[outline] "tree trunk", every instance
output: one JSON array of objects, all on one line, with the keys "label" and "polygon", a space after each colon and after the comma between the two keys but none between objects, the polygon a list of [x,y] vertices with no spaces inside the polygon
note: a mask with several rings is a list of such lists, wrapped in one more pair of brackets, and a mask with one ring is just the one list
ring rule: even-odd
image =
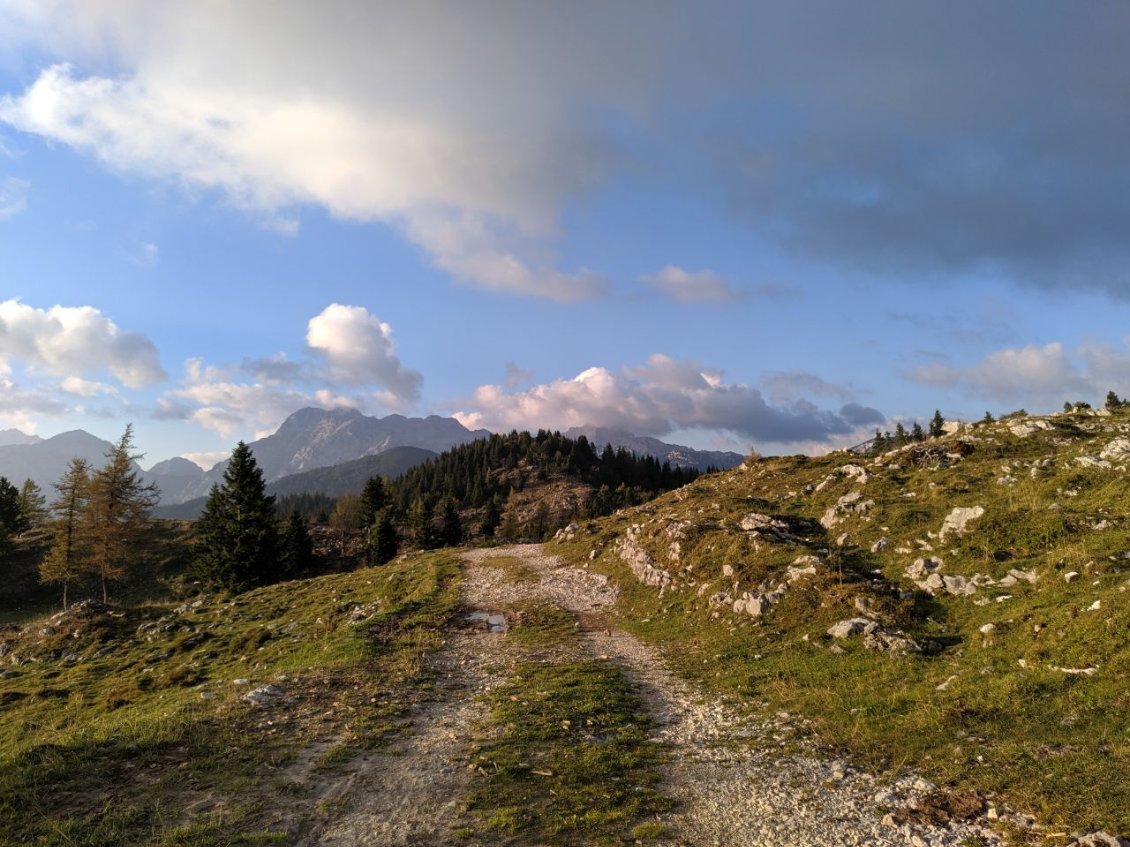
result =
[{"label": "tree trunk", "polygon": [[67,597],[68,591],[68,583],[64,579],[63,584],[63,610],[66,611],[68,607]]},{"label": "tree trunk", "polygon": [[108,605],[108,595],[106,578],[104,572],[100,575],[101,577],[102,592],[103,598],[103,603]]}]

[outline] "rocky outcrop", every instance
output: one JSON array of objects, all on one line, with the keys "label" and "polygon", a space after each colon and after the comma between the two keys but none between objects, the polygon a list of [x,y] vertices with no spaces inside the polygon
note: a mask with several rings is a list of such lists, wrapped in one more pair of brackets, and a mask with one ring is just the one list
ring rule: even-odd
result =
[{"label": "rocky outcrop", "polygon": [[898,653],[921,652],[921,648],[915,641],[899,631],[888,630],[875,620],[863,616],[839,621],[826,631],[829,636],[839,641],[860,635],[864,636],[864,648]]},{"label": "rocky outcrop", "polygon": [[627,531],[625,540],[621,543],[619,553],[621,558],[628,566],[638,581],[645,585],[658,587],[663,591],[673,583],[673,577],[668,571],[659,567],[648,552],[640,546],[638,541],[642,525],[634,524]]},{"label": "rocky outcrop", "polygon": [[834,527],[847,517],[853,515],[865,515],[874,504],[873,500],[863,500],[861,491],[852,491],[839,498],[835,504],[825,511],[819,522],[826,530]]}]

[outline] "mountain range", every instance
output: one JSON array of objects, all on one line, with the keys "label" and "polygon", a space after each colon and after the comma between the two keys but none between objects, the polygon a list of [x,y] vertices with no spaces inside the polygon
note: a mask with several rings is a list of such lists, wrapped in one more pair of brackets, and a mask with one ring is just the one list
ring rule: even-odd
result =
[{"label": "mountain range", "polygon": [[[487,430],[469,430],[455,419],[436,416],[413,418],[395,414],[382,418],[367,416],[355,409],[332,409],[304,408],[290,415],[273,434],[248,443],[268,484],[315,470],[331,468],[381,454],[401,446],[418,449],[402,455],[389,467],[398,473],[450,448],[491,435]],[[12,429],[0,431],[0,473],[17,484],[30,477],[50,496],[52,485],[62,476],[70,459],[81,456],[97,468],[113,445],[79,429],[44,439]],[[565,435],[575,438],[583,434],[600,449],[607,443],[680,466],[705,470],[709,467],[728,468],[740,464],[742,456],[734,452],[702,451],[604,427],[571,428]],[[147,481],[158,484],[163,506],[179,504],[206,496],[212,486],[222,480],[226,459],[206,471],[187,459],[178,457],[157,463],[142,474]],[[312,489],[340,495],[342,486],[353,486],[361,463],[336,474],[318,474],[273,487],[279,494]]]}]

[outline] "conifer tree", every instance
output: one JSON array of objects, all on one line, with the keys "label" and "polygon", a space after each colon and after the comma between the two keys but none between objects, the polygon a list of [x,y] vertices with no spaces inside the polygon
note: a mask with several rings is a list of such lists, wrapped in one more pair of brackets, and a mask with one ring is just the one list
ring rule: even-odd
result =
[{"label": "conifer tree", "polygon": [[275,581],[279,575],[279,565],[277,559],[278,537],[274,515],[274,498],[266,495],[262,474],[248,446],[241,441],[233,451],[231,459],[224,473],[222,485],[213,486],[202,515],[196,525],[197,540],[195,566],[200,577],[211,586],[239,592],[254,586]]},{"label": "conifer tree", "polygon": [[28,477],[21,488],[19,498],[20,521],[26,530],[36,528],[46,523],[49,514],[44,494],[36,482]]},{"label": "conifer tree", "polygon": [[360,496],[359,506],[360,512],[360,519],[371,541],[371,532],[376,520],[377,514],[384,508],[387,498],[387,494],[383,479],[378,476],[370,476],[366,482]]},{"label": "conifer tree", "polygon": [[1110,411],[1118,410],[1126,405],[1126,401],[1120,399],[1116,393],[1111,389],[1107,394],[1105,400],[1105,408]]},{"label": "conifer tree", "polygon": [[0,532],[7,536],[16,536],[25,530],[21,518],[19,498],[19,491],[6,477],[0,476]]},{"label": "conifer tree", "polygon": [[414,502],[408,516],[408,521],[413,541],[418,548],[427,550],[436,547],[438,538],[433,524],[434,516],[434,505],[429,497],[419,497]]},{"label": "conifer tree", "polygon": [[486,538],[493,538],[495,533],[501,521],[501,508],[497,495],[488,501],[484,514],[479,526],[479,532]]},{"label": "conifer tree", "polygon": [[440,544],[445,547],[457,547],[463,542],[463,529],[460,517],[454,501],[449,498],[445,500],[441,519]]},{"label": "conifer tree", "polygon": [[919,442],[925,440],[925,433],[920,423],[916,421],[913,425],[911,432],[911,437],[914,441]]},{"label": "conifer tree", "polygon": [[89,490],[89,498],[85,514],[91,547],[90,567],[101,581],[103,603],[108,601],[108,582],[122,579],[125,573],[126,562],[139,537],[147,527],[151,511],[160,498],[155,484],[144,484],[134,463],[143,456],[132,452],[132,424],[128,424],[124,433],[107,455],[107,464],[92,475]]},{"label": "conifer tree", "polygon": [[372,535],[371,552],[373,564],[384,564],[396,557],[399,549],[399,540],[396,529],[388,509],[381,510],[377,518]]},{"label": "conifer tree", "polygon": [[939,410],[936,409],[929,426],[929,433],[930,437],[935,438],[941,437],[944,433],[944,425],[945,421]]},{"label": "conifer tree", "polygon": [[285,578],[290,578],[310,568],[313,563],[313,544],[306,523],[297,511],[292,511],[288,517],[279,538],[279,576]]},{"label": "conifer tree", "polygon": [[39,567],[40,581],[45,584],[63,584],[63,609],[68,608],[68,589],[70,584],[78,579],[86,571],[90,552],[84,516],[89,496],[90,478],[87,462],[80,458],[73,458],[63,477],[55,483],[56,497],[52,503],[55,519],[52,524],[53,545]]}]

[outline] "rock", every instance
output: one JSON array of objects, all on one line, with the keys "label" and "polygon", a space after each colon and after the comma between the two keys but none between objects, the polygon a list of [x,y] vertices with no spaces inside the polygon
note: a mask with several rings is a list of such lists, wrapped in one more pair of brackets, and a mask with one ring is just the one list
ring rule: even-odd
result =
[{"label": "rock", "polygon": [[939,539],[944,540],[950,534],[963,535],[969,522],[980,517],[984,514],[984,506],[977,505],[970,507],[955,507],[945,519],[939,532]]},{"label": "rock", "polygon": [[980,632],[985,635],[990,635],[996,631],[996,626],[992,623],[986,623],[979,628]]},{"label": "rock", "polygon": [[270,706],[287,699],[284,690],[277,686],[272,684],[268,684],[254,689],[245,694],[242,699],[257,707],[262,708]]},{"label": "rock", "polygon": [[556,532],[554,537],[556,542],[560,543],[573,540],[580,527],[575,523],[571,523]]},{"label": "rock", "polygon": [[889,540],[885,537],[882,537],[870,546],[870,553],[878,553],[888,548],[890,544]]},{"label": "rock", "polygon": [[1052,425],[1047,420],[1030,418],[1025,420],[1010,422],[1009,427],[1009,432],[1018,437],[1025,438],[1037,431],[1050,429]]},{"label": "rock", "polygon": [[940,569],[943,565],[942,559],[935,557],[924,557],[915,560],[905,571],[905,575],[912,580],[920,580]]},{"label": "rock", "polygon": [[1116,438],[1107,444],[1100,453],[1101,458],[1107,460],[1123,461],[1130,458],[1130,439],[1124,438]]},{"label": "rock", "polygon": [[967,596],[976,593],[976,586],[971,583],[964,577],[959,575],[951,576],[942,576],[944,590],[951,595],[960,596]]},{"label": "rock", "polygon": [[1054,666],[1049,666],[1049,669],[1069,675],[1077,675],[1092,676],[1098,672],[1098,668],[1094,666],[1083,668],[1069,668]]},{"label": "rock", "polygon": [[1130,847],[1130,839],[1112,835],[1105,832],[1100,831],[1087,834],[1080,837],[1072,843],[1069,847]]},{"label": "rock", "polygon": [[753,531],[767,528],[783,530],[787,530],[787,524],[770,516],[758,513],[749,513],[742,518],[739,525],[744,531]]},{"label": "rock", "polygon": [[1079,572],[1071,571],[1064,574],[1064,582],[1071,583],[1077,581],[1080,577]]},{"label": "rock", "polygon": [[724,577],[732,577],[734,573],[734,568],[728,564],[724,564],[722,569]]},{"label": "rock", "polygon": [[1096,611],[1101,609],[1101,600],[1095,600],[1085,611]]},{"label": "rock", "polygon": [[1080,456],[1075,459],[1076,464],[1085,467],[1090,467],[1106,469],[1114,467],[1109,461],[1093,456]]},{"label": "rock", "polygon": [[874,504],[874,500],[862,500],[862,493],[858,491],[852,491],[839,498],[835,504],[828,509],[820,519],[820,523],[826,529],[830,529],[851,514],[863,515],[867,513]]},{"label": "rock", "polygon": [[852,618],[840,621],[827,630],[827,634],[832,637],[838,639],[843,639],[855,635],[862,634],[869,625],[878,623],[868,618]]}]

